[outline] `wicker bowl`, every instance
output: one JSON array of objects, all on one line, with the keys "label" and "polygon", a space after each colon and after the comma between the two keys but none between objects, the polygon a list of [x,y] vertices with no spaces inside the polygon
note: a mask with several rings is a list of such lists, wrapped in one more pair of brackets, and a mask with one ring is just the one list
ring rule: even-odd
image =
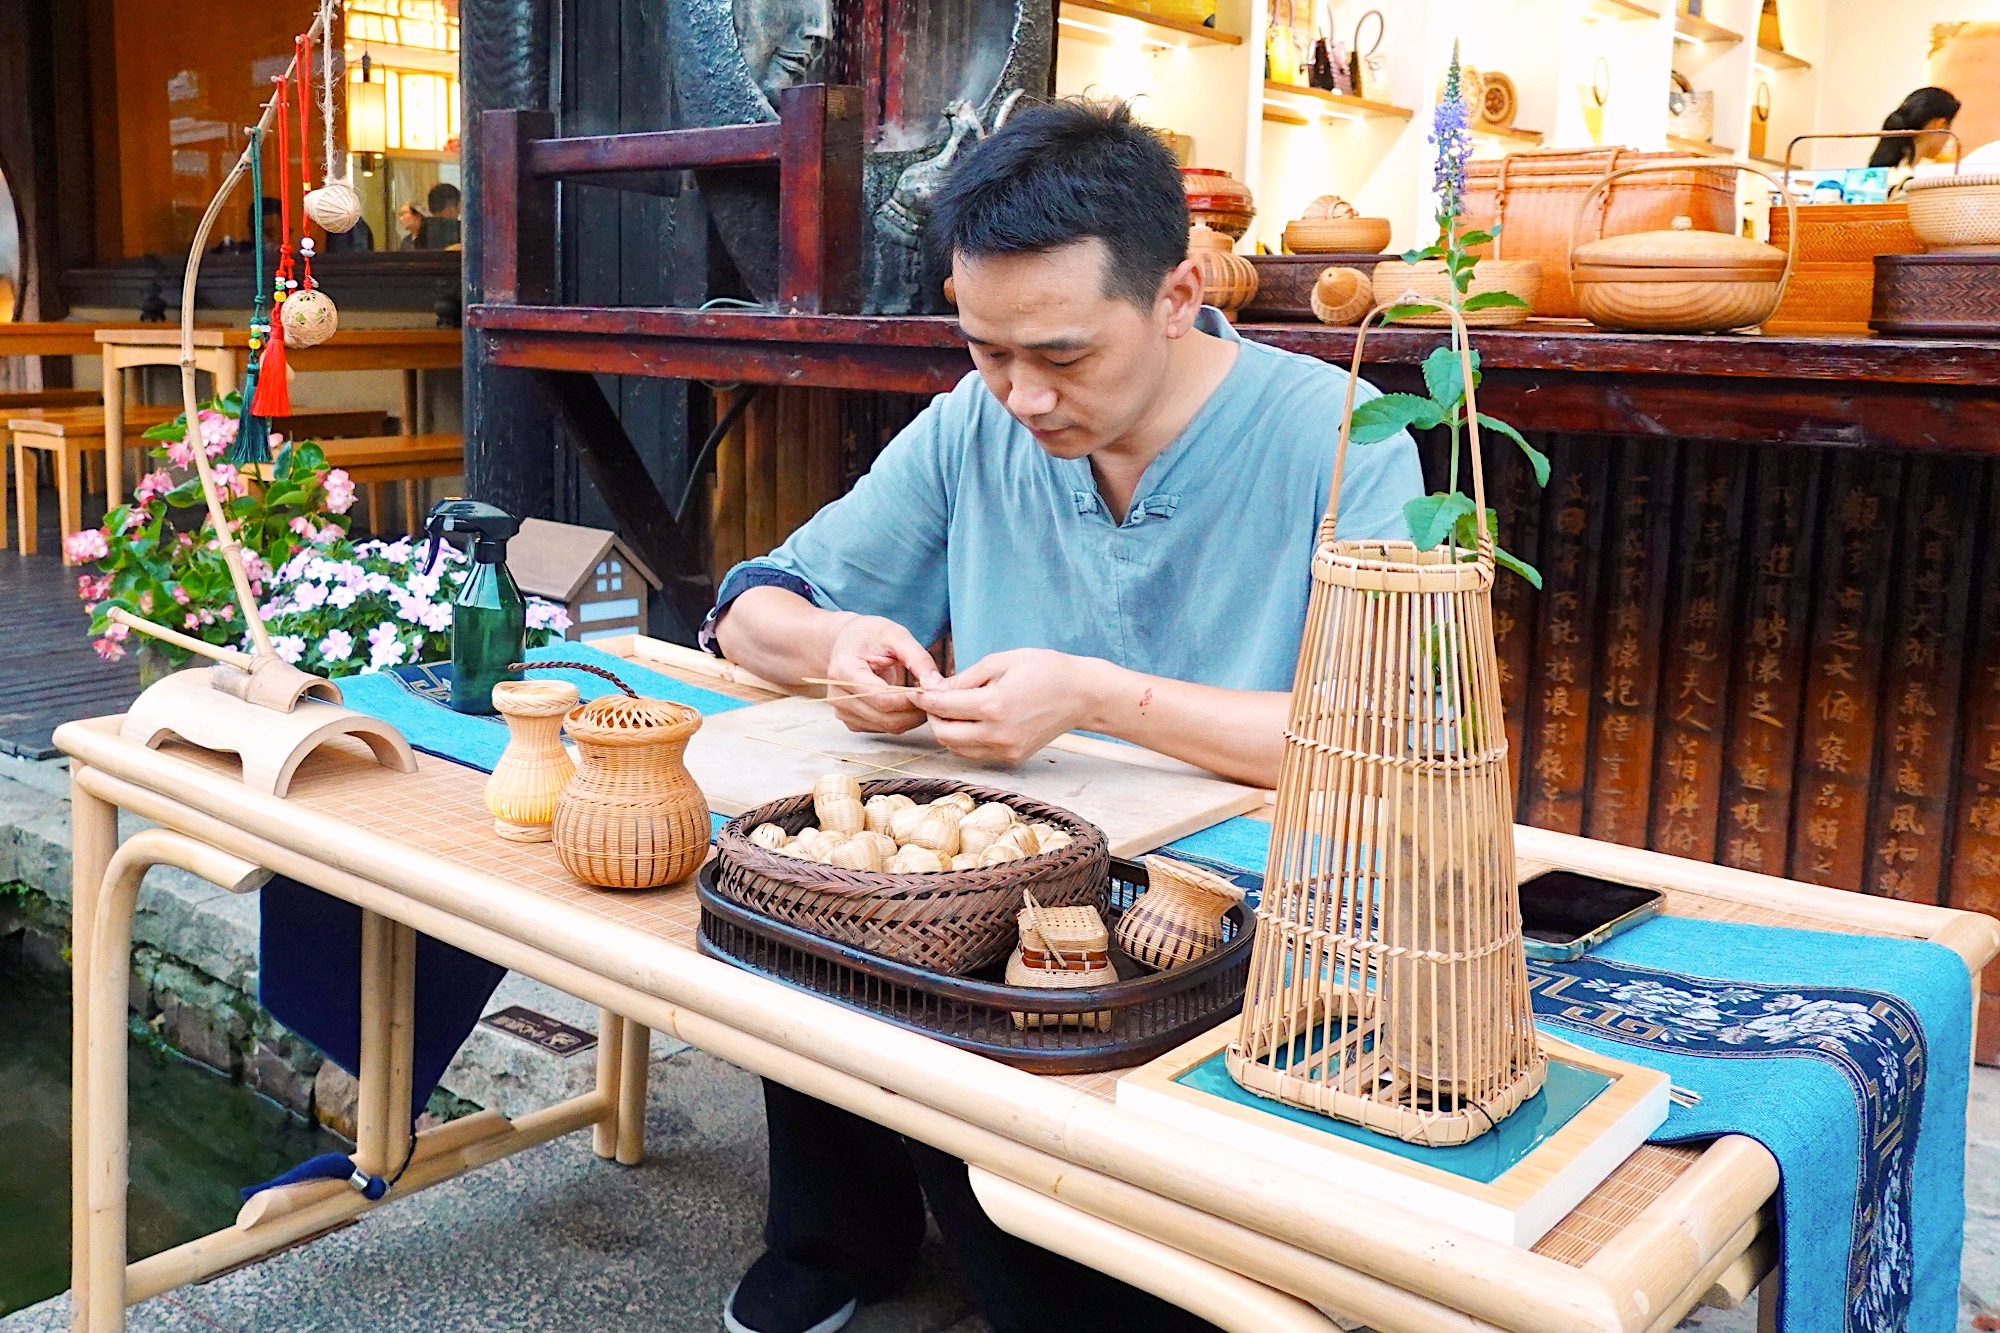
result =
[{"label": "wicker bowl", "polygon": [[862,783],[863,796],[902,794],[922,804],[958,790],[980,801],[1009,804],[1025,822],[1046,821],[1071,833],[1073,842],[1059,850],[992,867],[927,874],[901,874],[850,870],[784,856],[750,842],[750,831],[771,822],[794,834],[815,821],[813,798],[808,793],[764,805],[727,822],[716,837],[715,891],[722,897],[831,940],[942,973],[962,975],[1008,954],[1018,937],[1017,917],[1029,889],[1043,906],[1103,905],[1111,858],[1102,830],[1069,812],[1013,793],[937,779],[905,778]]},{"label": "wicker bowl", "polygon": [[1389,219],[1362,217],[1301,219],[1288,223],[1283,232],[1283,245],[1288,252],[1299,254],[1375,254],[1385,251],[1391,240],[1391,225]]},{"label": "wicker bowl", "polygon": [[1910,225],[1928,251],[1955,253],[2000,253],[2000,172],[1967,175],[1915,178],[1905,185]]},{"label": "wicker bowl", "polygon": [[[1500,306],[1463,314],[1464,322],[1471,327],[1515,327],[1527,321],[1541,292],[1541,266],[1539,260],[1486,259],[1477,264],[1467,297],[1491,291],[1510,292],[1528,303],[1526,307]],[[1409,294],[1426,301],[1448,302],[1453,294],[1453,284],[1443,261],[1423,261],[1415,264],[1385,263],[1374,272],[1374,298],[1381,303]],[[1398,318],[1397,324],[1421,327],[1450,327],[1451,317],[1443,312]]]}]

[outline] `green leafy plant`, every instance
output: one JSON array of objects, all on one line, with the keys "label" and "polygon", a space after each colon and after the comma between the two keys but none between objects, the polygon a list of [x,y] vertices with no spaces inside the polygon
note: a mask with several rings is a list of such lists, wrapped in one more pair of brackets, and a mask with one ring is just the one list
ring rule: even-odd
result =
[{"label": "green leafy plant", "polygon": [[[1407,502],[1404,514],[1417,549],[1429,552],[1448,540],[1469,552],[1477,546],[1478,509],[1473,499],[1459,491],[1461,441],[1467,432],[1466,403],[1468,391],[1459,354],[1450,347],[1439,347],[1429,354],[1422,366],[1426,394],[1388,393],[1355,408],[1350,440],[1358,444],[1374,443],[1408,429],[1448,428],[1450,440],[1449,489]],[[1449,303],[1463,313],[1528,304],[1516,295],[1499,290],[1467,296],[1478,261],[1471,248],[1491,242],[1500,232],[1497,222],[1490,230],[1466,230],[1462,225],[1466,163],[1471,151],[1468,109],[1463,97],[1459,55],[1455,46],[1430,140],[1437,151],[1438,240],[1430,246],[1401,256],[1408,264],[1442,260],[1452,283]],[[1538,486],[1548,484],[1550,463],[1513,425],[1478,412],[1477,427],[1510,438],[1530,460]],[[1497,514],[1489,508],[1486,516],[1499,563],[1541,588],[1539,571],[1498,546]],[[1433,305],[1409,303],[1392,306],[1383,316],[1389,321],[1436,313]],[[1473,392],[1481,381],[1478,351],[1470,352]]]}]

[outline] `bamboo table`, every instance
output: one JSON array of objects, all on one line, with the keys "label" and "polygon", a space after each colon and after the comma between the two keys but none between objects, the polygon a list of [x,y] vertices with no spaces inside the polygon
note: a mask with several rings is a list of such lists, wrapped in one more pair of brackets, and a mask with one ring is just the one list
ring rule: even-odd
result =
[{"label": "bamboo table", "polygon": [[[119,737],[116,717],[65,724],[55,741],[72,759],[77,984],[74,1219],[76,1330],[122,1330],[125,1305],[295,1243],[378,1207],[338,1182],[313,1182],[259,1195],[233,1227],[128,1266],[125,1257],[125,1024],[132,902],[146,865],[172,862],[239,891],[279,872],[364,909],[360,1164],[379,1174],[411,1155],[393,1199],[556,1135],[591,1125],[600,1157],[640,1158],[647,1030],[653,1028],[966,1159],[982,1203],[1002,1228],[1152,1291],[1229,1330],[1332,1330],[1331,1311],[1388,1332],[1506,1329],[1530,1333],[1624,1333],[1669,1329],[1699,1302],[1738,1302],[1772,1269],[1777,1162],[1755,1141],[1733,1136],[1695,1147],[1642,1147],[1531,1251],[1474,1236],[1372,1200],[1363,1203],[1255,1157],[1131,1114],[1113,1102],[1116,1075],[1032,1076],[702,956],[694,948],[699,913],[688,885],[619,894],[582,887],[559,868],[550,846],[505,843],[492,834],[478,771],[420,755],[416,774],[388,773],[356,749],[329,748],[306,760],[282,801],[244,788],[232,760],[173,744],[151,752]],[[511,1122],[489,1111],[410,1138],[391,1108],[408,1105],[414,934],[418,930],[599,1005],[605,1018],[595,1091]],[[1984,916],[1833,891],[1538,830],[1517,828],[1523,875],[1554,865],[1636,879],[1666,888],[1674,914],[1930,939],[1965,958],[1969,982],[2000,949],[2000,925]],[[703,685],[751,699],[772,697],[735,668],[648,639],[602,645]],[[117,847],[116,814],[123,808],[159,825]]]},{"label": "bamboo table", "polygon": [[[420,377],[423,370],[456,368],[462,363],[462,335],[456,328],[423,329],[345,329],[325,343],[311,348],[286,349],[287,364],[300,371],[400,370],[402,377],[401,418],[403,434],[419,433]],[[99,330],[93,350],[102,356],[102,398],[107,412],[114,420],[124,398],[123,371],[138,366],[180,364],[180,331],[176,326],[109,327]],[[193,356],[195,368],[213,375],[217,396],[238,388],[249,351],[247,329],[196,329]],[[120,503],[123,479],[123,428],[107,432],[107,506]]]}]

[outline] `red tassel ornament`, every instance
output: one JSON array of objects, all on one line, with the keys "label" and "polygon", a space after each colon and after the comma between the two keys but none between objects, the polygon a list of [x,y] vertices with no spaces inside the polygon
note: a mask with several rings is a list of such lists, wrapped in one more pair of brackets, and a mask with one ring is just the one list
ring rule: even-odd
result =
[{"label": "red tassel ornament", "polygon": [[255,415],[269,419],[290,416],[291,409],[284,341],[278,316],[282,306],[274,307],[270,329],[259,366],[257,384],[251,407]]}]

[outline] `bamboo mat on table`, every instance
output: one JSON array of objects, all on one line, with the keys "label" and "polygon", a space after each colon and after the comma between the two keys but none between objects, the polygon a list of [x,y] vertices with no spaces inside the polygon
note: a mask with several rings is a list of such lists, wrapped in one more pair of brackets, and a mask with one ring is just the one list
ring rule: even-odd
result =
[{"label": "bamboo mat on table", "polygon": [[[374,765],[357,743],[341,742],[307,758],[295,779],[290,800],[303,807],[342,820],[356,828],[411,846],[685,948],[695,948],[700,915],[695,895],[687,886],[617,893],[580,884],[561,868],[551,845],[506,843],[496,836],[483,802],[484,773],[420,753],[416,775],[392,774]],[[1644,1145],[1534,1247],[1536,1253],[1580,1267],[1701,1157],[1700,1147]],[[1670,890],[1668,909],[1672,914],[1766,925],[1841,931],[1837,924]],[[1088,1075],[1051,1076],[1087,1095],[1113,1101],[1120,1070]],[[227,774],[237,766],[225,757],[175,744],[166,747],[177,757]],[[1524,875],[1538,867],[1523,861]]]}]

